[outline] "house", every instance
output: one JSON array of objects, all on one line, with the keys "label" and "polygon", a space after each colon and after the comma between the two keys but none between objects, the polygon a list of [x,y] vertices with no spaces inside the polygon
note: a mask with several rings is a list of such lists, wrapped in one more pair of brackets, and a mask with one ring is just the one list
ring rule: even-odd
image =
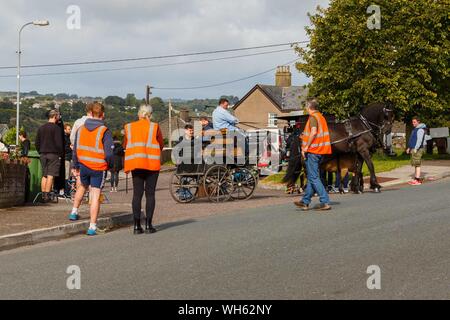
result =
[{"label": "house", "polygon": [[240,122],[239,127],[245,130],[251,129],[274,128],[282,128],[289,123],[285,120],[278,120],[278,117],[287,116],[293,112],[298,113],[302,113],[304,103],[308,95],[308,89],[304,86],[292,86],[291,80],[292,76],[289,66],[281,66],[277,68],[275,76],[275,85],[268,85],[258,84],[251,89],[234,107],[234,113]]}]

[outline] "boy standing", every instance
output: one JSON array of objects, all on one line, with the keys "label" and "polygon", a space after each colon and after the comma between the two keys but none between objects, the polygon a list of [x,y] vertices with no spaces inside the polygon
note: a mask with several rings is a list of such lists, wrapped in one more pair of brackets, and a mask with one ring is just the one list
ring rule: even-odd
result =
[{"label": "boy standing", "polygon": [[421,169],[422,159],[427,142],[426,137],[426,125],[421,123],[420,119],[417,117],[412,118],[412,124],[414,128],[411,135],[408,145],[407,153],[411,155],[411,163],[415,170],[415,175],[413,180],[408,183],[411,185],[422,185],[421,174]]},{"label": "boy standing", "polygon": [[88,118],[84,124],[79,129],[76,134],[73,152],[73,174],[80,177],[81,184],[77,189],[74,201],[74,206],[69,216],[70,221],[75,221],[79,219],[78,211],[87,188],[89,188],[90,196],[90,225],[86,235],[93,236],[97,235],[97,220],[100,208],[100,197],[106,175],[108,169],[112,167],[113,153],[113,139],[110,131],[104,124],[104,107],[101,103],[95,102],[88,105],[88,110],[91,114],[93,118]]}]

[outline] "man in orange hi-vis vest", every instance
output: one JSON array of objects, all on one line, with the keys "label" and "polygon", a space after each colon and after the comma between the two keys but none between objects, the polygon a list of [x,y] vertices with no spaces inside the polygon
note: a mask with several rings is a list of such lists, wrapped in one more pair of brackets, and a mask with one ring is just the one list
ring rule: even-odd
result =
[{"label": "man in orange hi-vis vest", "polygon": [[124,139],[125,157],[124,169],[126,173],[132,172],[133,190],[133,195],[132,206],[134,218],[134,235],[141,234],[145,231],[141,227],[141,208],[142,198],[145,190],[146,200],[146,215],[145,232],[148,234],[154,233],[157,231],[152,224],[152,220],[155,208],[155,191],[161,165],[161,152],[164,146],[162,134],[158,124],[151,121],[152,111],[152,107],[148,105],[144,105],[139,108],[138,114],[139,120],[125,125],[125,135]]},{"label": "man in orange hi-vis vest", "polygon": [[320,204],[314,208],[317,210],[330,210],[329,197],[320,178],[320,171],[319,167],[323,156],[332,153],[330,135],[326,121],[323,115],[318,110],[318,103],[316,99],[308,99],[306,105],[309,118],[301,137],[302,141],[302,155],[305,159],[307,175],[307,184],[304,195],[302,200],[298,202],[294,202],[295,205],[303,210],[309,210],[309,206],[314,193],[318,193],[320,200]]},{"label": "man in orange hi-vis vest", "polygon": [[88,188],[90,197],[90,225],[86,235],[95,236],[98,232],[96,224],[100,208],[100,197],[106,175],[108,169],[112,167],[113,155],[113,141],[111,132],[104,124],[104,106],[97,101],[88,105],[88,111],[91,115],[79,129],[76,134],[73,152],[73,175],[79,177],[81,183],[77,188],[74,201],[74,206],[68,218],[72,221],[79,220],[78,211],[85,193]]}]

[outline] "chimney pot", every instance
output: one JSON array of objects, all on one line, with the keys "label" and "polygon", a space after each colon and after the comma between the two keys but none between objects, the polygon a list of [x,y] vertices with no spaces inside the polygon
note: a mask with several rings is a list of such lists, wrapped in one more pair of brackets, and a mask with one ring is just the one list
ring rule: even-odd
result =
[{"label": "chimney pot", "polygon": [[277,69],[275,77],[275,84],[276,86],[285,87],[289,87],[293,84],[291,82],[292,80],[292,75],[290,71],[290,67],[288,66],[278,66]]}]

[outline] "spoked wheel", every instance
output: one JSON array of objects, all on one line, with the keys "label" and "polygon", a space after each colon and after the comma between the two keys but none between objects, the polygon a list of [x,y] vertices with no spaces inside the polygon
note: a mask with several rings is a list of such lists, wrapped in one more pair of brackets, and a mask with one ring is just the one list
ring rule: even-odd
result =
[{"label": "spoked wheel", "polygon": [[257,179],[253,173],[249,169],[245,168],[236,168],[231,170],[231,173],[233,185],[233,190],[231,194],[231,198],[238,200],[246,200],[252,197],[257,185]]},{"label": "spoked wheel", "polygon": [[204,179],[204,187],[207,194],[211,202],[224,202],[230,199],[233,188],[232,178],[230,172],[227,167],[220,165],[215,165],[210,168],[206,173]]},{"label": "spoked wheel", "polygon": [[189,203],[195,200],[198,192],[199,186],[199,181],[198,177],[194,176],[185,176],[173,174],[171,178],[170,187],[170,193],[172,197],[176,202],[183,203]]}]

